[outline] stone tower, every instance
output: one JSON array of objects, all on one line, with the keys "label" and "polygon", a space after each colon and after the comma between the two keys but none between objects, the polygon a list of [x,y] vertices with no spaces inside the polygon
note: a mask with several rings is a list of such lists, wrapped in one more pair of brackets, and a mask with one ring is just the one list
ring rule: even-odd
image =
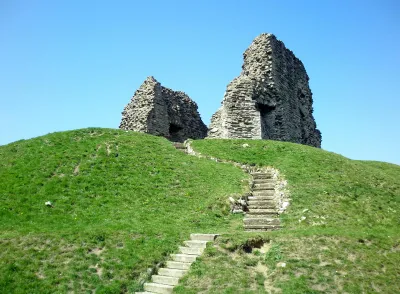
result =
[{"label": "stone tower", "polygon": [[241,74],[228,85],[220,108],[212,117],[208,134],[208,138],[231,138],[268,139],[293,142],[321,148],[321,134],[316,125],[313,115],[312,101],[312,94],[308,82],[309,78],[301,61],[280,41],[273,34],[261,34],[252,43],[243,55],[244,61]]},{"label": "stone tower", "polygon": [[122,113],[122,119],[120,125],[120,129],[130,130],[147,133],[160,136],[163,136],[172,141],[181,142],[189,138],[198,139],[204,138],[207,134],[207,127],[202,121],[198,112],[197,104],[187,96],[184,92],[174,91],[161,85],[154,77],[148,77],[136,92],[129,103],[127,104]]}]

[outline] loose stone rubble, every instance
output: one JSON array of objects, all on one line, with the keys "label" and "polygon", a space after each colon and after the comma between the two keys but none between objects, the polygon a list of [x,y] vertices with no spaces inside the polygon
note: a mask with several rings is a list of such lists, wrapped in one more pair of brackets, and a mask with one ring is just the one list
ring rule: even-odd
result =
[{"label": "loose stone rubble", "polygon": [[198,112],[197,104],[192,100],[184,92],[178,91],[174,91],[161,85],[153,76],[147,78],[134,95],[129,103],[127,104],[122,113],[122,119],[120,125],[120,129],[137,131],[165,137],[172,141],[181,142],[189,138],[196,139],[201,139],[207,136],[207,127],[202,121]]},{"label": "loose stone rubble", "polygon": [[312,94],[308,84],[309,78],[301,61],[280,41],[272,34],[260,34],[244,53],[244,62],[240,76],[236,78],[228,85],[220,109],[212,116],[208,136],[210,138],[270,139],[274,140],[287,141],[309,145],[321,148],[321,133],[317,128],[312,114],[313,110],[312,105],[313,101]]}]

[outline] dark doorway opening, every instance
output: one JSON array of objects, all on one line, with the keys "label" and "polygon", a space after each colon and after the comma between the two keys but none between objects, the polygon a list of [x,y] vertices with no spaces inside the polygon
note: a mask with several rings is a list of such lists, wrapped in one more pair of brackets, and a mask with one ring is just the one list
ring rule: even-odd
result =
[{"label": "dark doorway opening", "polygon": [[172,124],[172,122],[169,126],[169,136],[171,141],[178,142],[183,142],[184,140],[184,138],[182,138],[182,133],[181,131],[183,128],[175,124]]},{"label": "dark doorway opening", "polygon": [[260,113],[261,131],[261,138],[264,139],[273,139],[274,137],[275,129],[274,131],[275,113],[274,111],[276,107],[274,106],[267,105],[263,104],[257,104],[257,108]]}]

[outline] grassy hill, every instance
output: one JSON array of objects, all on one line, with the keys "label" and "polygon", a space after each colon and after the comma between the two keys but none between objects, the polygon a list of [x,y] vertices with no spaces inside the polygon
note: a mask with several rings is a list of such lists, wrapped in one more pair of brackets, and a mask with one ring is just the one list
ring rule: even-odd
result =
[{"label": "grassy hill", "polygon": [[[400,273],[400,167],[386,163],[349,160],[339,155],[303,145],[271,141],[247,140],[199,140],[193,142],[193,148],[203,154],[243,163],[278,168],[288,181],[291,194],[291,205],[282,218],[283,230],[260,234],[243,232],[241,215],[230,215],[226,199],[230,195],[244,193],[248,184],[248,176],[233,166],[193,157],[176,150],[167,140],[149,135],[110,129],[96,129],[92,128],[51,134],[33,139],[0,146],[0,293],[131,293],[139,289],[148,269],[166,260],[192,232],[223,233],[214,247],[209,247],[176,289],[176,293],[267,293],[271,291],[287,293],[400,293],[400,288],[396,281]],[[247,246],[261,242],[266,245],[249,253]],[[53,207],[46,206],[45,201],[51,201]],[[244,143],[250,144],[248,148],[242,148]]]}]

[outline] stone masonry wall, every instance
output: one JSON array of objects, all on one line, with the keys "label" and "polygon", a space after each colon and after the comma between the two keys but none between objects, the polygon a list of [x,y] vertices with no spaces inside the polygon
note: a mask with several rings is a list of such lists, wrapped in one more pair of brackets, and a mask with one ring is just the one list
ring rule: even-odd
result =
[{"label": "stone masonry wall", "polygon": [[136,92],[129,103],[127,104],[122,113],[122,119],[120,125],[120,129],[137,131],[165,137],[172,141],[177,141],[182,142],[189,138],[195,139],[204,138],[207,133],[207,127],[202,121],[197,110],[197,104],[188,97],[184,92],[176,91],[163,87],[154,77],[148,77]]},{"label": "stone masonry wall", "polygon": [[317,128],[312,113],[312,93],[308,84],[309,78],[301,61],[280,41],[272,34],[260,34],[244,53],[244,62],[240,76],[234,79],[227,87],[221,107],[212,117],[208,134],[208,138],[239,138],[268,139],[294,142],[319,147],[321,146],[321,133]]}]

